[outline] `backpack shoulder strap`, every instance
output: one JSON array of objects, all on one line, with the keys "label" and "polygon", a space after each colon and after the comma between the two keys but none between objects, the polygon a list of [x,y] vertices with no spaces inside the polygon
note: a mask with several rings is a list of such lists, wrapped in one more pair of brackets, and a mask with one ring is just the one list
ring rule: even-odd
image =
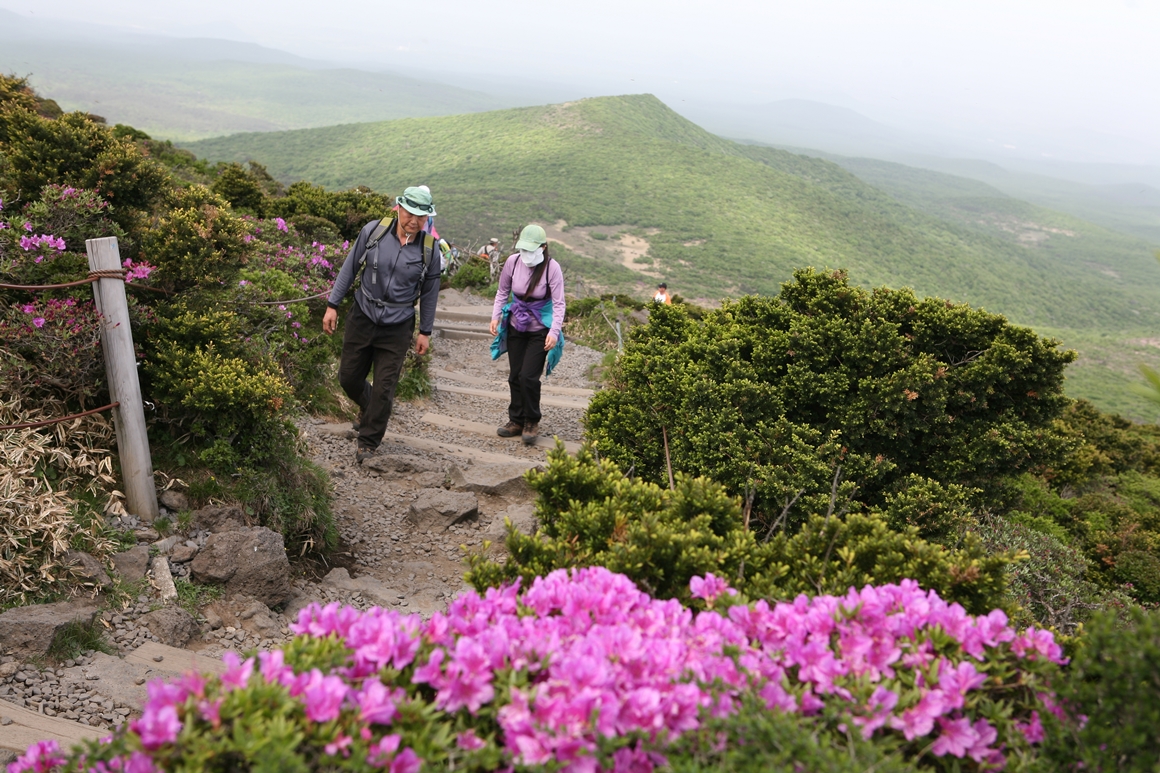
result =
[{"label": "backpack shoulder strap", "polygon": [[[547,269],[550,258],[545,258],[534,270],[529,282],[528,286],[521,300],[526,303],[537,285]],[[548,297],[551,297],[550,282],[548,285]]]},{"label": "backpack shoulder strap", "polygon": [[358,265],[360,268],[365,261],[367,253],[374,248],[387,232],[395,218],[383,216],[368,239],[365,249],[358,258]]}]

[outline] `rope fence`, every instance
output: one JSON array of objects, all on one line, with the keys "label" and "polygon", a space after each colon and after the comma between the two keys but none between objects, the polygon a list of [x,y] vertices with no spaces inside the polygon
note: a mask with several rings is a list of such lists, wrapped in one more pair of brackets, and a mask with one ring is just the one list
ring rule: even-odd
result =
[{"label": "rope fence", "polygon": [[0,431],[26,429],[36,428],[81,418],[117,407],[121,404],[118,400],[107,405],[80,413],[62,417],[40,421],[9,425],[0,425]]},{"label": "rope fence", "polygon": [[[94,270],[89,272],[88,276],[84,279],[71,282],[45,285],[21,285],[0,283],[0,289],[31,291],[41,291],[68,288],[92,283],[104,278],[109,278],[125,280],[126,270]],[[126,287],[147,290],[172,295],[170,291],[150,286],[126,282]]]}]

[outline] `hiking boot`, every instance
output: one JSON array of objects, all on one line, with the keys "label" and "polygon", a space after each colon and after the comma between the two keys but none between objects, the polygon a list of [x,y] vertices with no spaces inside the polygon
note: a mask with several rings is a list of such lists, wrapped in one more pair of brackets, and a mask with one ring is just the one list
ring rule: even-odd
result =
[{"label": "hiking boot", "polygon": [[359,448],[356,453],[356,463],[360,465],[370,458],[374,455],[374,449],[369,449]]},{"label": "hiking boot", "polygon": [[538,438],[539,432],[538,427],[538,423],[526,423],[522,430],[522,440],[525,445],[534,445]]},{"label": "hiking boot", "polygon": [[523,432],[524,425],[514,421],[509,421],[507,424],[497,429],[497,435],[506,438],[518,436]]}]

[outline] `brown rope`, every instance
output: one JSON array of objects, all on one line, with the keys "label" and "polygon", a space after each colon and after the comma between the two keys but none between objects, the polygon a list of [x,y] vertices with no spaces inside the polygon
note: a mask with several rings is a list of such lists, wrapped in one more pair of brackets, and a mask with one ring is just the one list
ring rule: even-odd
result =
[{"label": "brown rope", "polygon": [[108,405],[80,413],[68,416],[36,422],[25,423],[12,425],[0,425],[0,431],[5,430],[13,430],[35,428],[80,418],[111,409],[120,405],[119,400]]},{"label": "brown rope", "polygon": [[87,284],[97,281],[98,277],[91,277],[85,279],[67,283],[47,285],[28,285],[0,284],[0,289],[37,291],[57,289],[70,287]]}]

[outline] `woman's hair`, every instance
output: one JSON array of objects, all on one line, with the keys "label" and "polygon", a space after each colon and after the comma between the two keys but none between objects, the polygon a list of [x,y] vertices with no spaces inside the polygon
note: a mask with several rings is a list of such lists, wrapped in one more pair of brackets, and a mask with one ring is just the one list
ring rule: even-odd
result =
[{"label": "woman's hair", "polygon": [[546,259],[550,257],[549,251],[549,247],[546,241],[542,246],[543,252]]}]

